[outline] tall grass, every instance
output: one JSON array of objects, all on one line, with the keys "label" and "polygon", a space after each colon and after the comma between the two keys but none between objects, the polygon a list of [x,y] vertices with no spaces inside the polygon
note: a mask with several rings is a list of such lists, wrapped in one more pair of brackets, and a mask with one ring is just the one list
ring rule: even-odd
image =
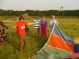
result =
[{"label": "tall grass", "polygon": [[[21,54],[21,52],[19,50],[19,41],[18,37],[16,33],[15,25],[16,21],[14,19],[17,19],[17,17],[15,18],[14,18],[13,17],[9,19],[8,17],[8,19],[12,21],[8,22],[5,22],[6,20],[1,20],[4,21],[4,23],[9,27],[8,30],[5,31],[9,33],[9,39],[7,40],[9,40],[8,44],[4,42],[2,43],[0,43],[0,59],[26,59],[34,54],[40,49],[41,49],[44,44],[46,41],[40,37],[35,36],[34,33],[33,26],[29,26],[30,31],[28,32],[26,36],[28,37],[26,38],[30,41],[27,43],[28,47],[29,48],[25,48],[23,54]],[[59,24],[60,25],[58,25],[61,30],[66,34],[72,38],[77,37],[79,37],[79,19],[74,19],[70,18],[68,19],[58,20]],[[50,28],[49,23],[49,19],[47,19],[48,23],[47,30],[48,35],[47,33],[47,40],[50,34]],[[25,20],[28,22],[33,22],[33,20]],[[3,19],[1,16],[0,19]]]}]

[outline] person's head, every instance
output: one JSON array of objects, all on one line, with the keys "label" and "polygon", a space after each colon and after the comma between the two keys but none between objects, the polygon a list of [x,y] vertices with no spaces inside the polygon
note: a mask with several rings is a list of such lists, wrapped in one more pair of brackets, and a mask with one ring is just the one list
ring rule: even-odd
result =
[{"label": "person's head", "polygon": [[55,18],[54,14],[52,17],[53,18]]},{"label": "person's head", "polygon": [[38,15],[35,19],[37,20],[39,18]]},{"label": "person's head", "polygon": [[52,17],[51,15],[51,19],[55,19],[55,18],[54,14]]},{"label": "person's head", "polygon": [[46,18],[47,17],[43,16],[43,20],[46,20]]},{"label": "person's head", "polygon": [[21,16],[19,17],[19,21],[21,21],[25,19],[23,18],[25,17]]}]

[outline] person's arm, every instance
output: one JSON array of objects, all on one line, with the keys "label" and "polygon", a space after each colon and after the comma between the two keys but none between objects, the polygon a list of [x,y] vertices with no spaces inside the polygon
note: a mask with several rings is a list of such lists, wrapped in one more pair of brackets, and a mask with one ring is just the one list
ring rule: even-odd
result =
[{"label": "person's arm", "polygon": [[54,20],[54,22],[58,27],[58,21],[56,20]]},{"label": "person's arm", "polygon": [[36,23],[28,23],[28,25],[34,25]]}]

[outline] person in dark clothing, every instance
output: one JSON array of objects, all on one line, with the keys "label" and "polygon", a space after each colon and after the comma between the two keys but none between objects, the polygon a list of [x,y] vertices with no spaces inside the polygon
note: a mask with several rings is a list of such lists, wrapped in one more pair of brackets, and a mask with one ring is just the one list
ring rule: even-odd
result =
[{"label": "person in dark clothing", "polygon": [[5,33],[5,29],[7,29],[9,28],[5,25],[4,24],[1,20],[0,22],[0,42],[6,41],[5,40],[6,36],[7,38],[7,33]]}]

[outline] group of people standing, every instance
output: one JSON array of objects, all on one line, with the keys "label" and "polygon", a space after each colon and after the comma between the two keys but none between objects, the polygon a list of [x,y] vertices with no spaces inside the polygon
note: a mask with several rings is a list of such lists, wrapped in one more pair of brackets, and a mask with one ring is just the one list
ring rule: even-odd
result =
[{"label": "group of people standing", "polygon": [[[39,17],[35,17],[37,18],[33,21],[35,22],[29,23],[25,21],[25,17],[24,16],[20,16],[18,19],[18,21],[16,23],[16,29],[19,40],[20,46],[19,50],[20,48],[20,51],[23,51],[23,47],[24,49],[27,45],[28,40],[29,41],[26,36],[27,32],[26,28],[30,25],[33,25],[34,33],[35,36],[39,37],[40,36],[44,39],[46,39],[47,35],[47,24],[48,24],[47,20],[45,16],[42,18],[42,19],[41,21]],[[2,42],[4,38],[5,38],[3,34],[4,34],[4,27],[6,27],[1,21],[0,23],[0,39]],[[51,17],[50,24],[50,29],[52,32],[53,22],[53,18],[56,16],[52,16],[54,17]],[[31,30],[32,30],[32,29],[31,28]]]},{"label": "group of people standing", "polygon": [[42,37],[46,37],[47,36],[46,33],[47,26],[47,22],[45,17],[43,17],[43,20],[40,20],[37,16],[36,19],[34,21],[35,25],[34,23],[35,34],[38,36],[41,35]]},{"label": "group of people standing", "polygon": [[[33,23],[30,23],[26,22],[24,17],[22,16],[21,15],[16,23],[17,34],[18,34],[20,45],[20,50],[22,51],[25,45],[26,42],[27,44],[28,40],[26,36],[27,32],[26,29],[26,27],[30,25],[33,25],[34,30],[34,34],[39,37],[40,36],[44,38],[45,39],[47,35],[47,21],[45,15],[42,19],[41,21],[38,16],[37,18],[36,16],[36,18]],[[52,32],[53,23],[53,21],[54,23],[53,18],[55,18],[55,16],[52,16],[50,22],[50,29]],[[56,19],[55,22],[57,22]]]}]

